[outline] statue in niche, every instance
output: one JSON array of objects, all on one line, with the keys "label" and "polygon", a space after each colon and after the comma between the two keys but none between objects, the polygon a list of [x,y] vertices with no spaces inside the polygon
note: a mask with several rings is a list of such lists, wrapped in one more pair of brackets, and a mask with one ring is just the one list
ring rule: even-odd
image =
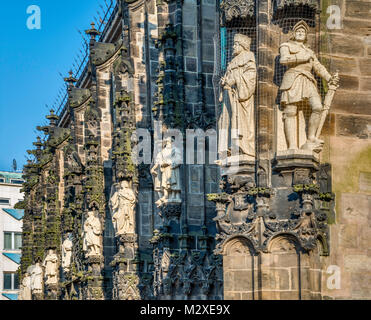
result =
[{"label": "statue in niche", "polygon": [[30,267],[29,267],[24,275],[23,280],[22,278],[22,283],[20,287],[19,300],[32,300],[31,286],[31,282]]},{"label": "statue in niche", "polygon": [[57,270],[58,270],[57,266],[58,262],[58,258],[54,251],[55,250],[49,249],[49,253],[48,254],[45,258],[43,262],[43,267],[45,268],[45,272],[46,284],[57,284],[58,280],[57,279]]},{"label": "statue in niche", "polygon": [[285,73],[280,87],[281,93],[281,105],[283,109],[284,128],[288,149],[298,149],[297,128],[296,129],[298,105],[303,102],[307,102],[311,108],[312,112],[309,119],[307,134],[307,141],[300,149],[307,150],[321,149],[323,145],[323,141],[318,138],[324,122],[323,117],[326,117],[331,101],[334,93],[333,89],[331,99],[325,99],[325,106],[327,103],[327,109],[323,108],[320,95],[317,88],[317,84],[312,72],[312,70],[320,77],[329,82],[329,86],[338,86],[339,79],[337,74],[331,75],[326,69],[318,60],[314,52],[305,45],[309,29],[308,25],[304,21],[300,21],[294,26],[292,39],[280,45],[280,63],[287,66],[288,70]]},{"label": "statue in niche", "polygon": [[31,276],[31,289],[33,294],[37,294],[42,293],[43,285],[43,271],[39,261],[33,266]]},{"label": "statue in niche", "polygon": [[64,272],[69,272],[71,264],[72,256],[72,252],[73,244],[69,236],[64,240],[64,241],[62,245],[62,267]]},{"label": "statue in niche", "polygon": [[179,149],[175,146],[171,137],[165,138],[165,147],[157,154],[154,165],[151,169],[151,173],[154,181],[154,189],[158,194],[159,199],[156,202],[157,206],[159,207],[165,203],[180,203],[181,201],[180,195],[181,191],[180,178],[180,166],[182,162],[182,155]]},{"label": "statue in niche", "polygon": [[101,249],[102,245],[101,242],[102,230],[102,226],[100,220],[96,215],[95,211],[88,211],[88,217],[84,223],[82,237],[83,235],[83,250],[86,254],[87,257],[92,256],[96,256],[101,255]]},{"label": "statue in niche", "polygon": [[129,181],[124,180],[120,182],[118,189],[114,184],[112,187],[110,202],[112,217],[113,224],[115,229],[116,235],[120,235],[130,233],[134,233],[135,231],[134,219],[136,202],[136,195],[133,189],[130,185]]},{"label": "statue in niche", "polygon": [[[233,58],[229,63],[225,74],[221,79],[220,83],[222,90],[219,101],[223,102],[222,113],[219,122],[219,153],[220,161],[231,155],[239,155],[241,160],[255,160],[255,127],[254,104],[254,96],[256,85],[256,67],[255,56],[250,50],[251,40],[248,36],[241,34],[234,35]],[[236,147],[235,152],[233,145]]]}]

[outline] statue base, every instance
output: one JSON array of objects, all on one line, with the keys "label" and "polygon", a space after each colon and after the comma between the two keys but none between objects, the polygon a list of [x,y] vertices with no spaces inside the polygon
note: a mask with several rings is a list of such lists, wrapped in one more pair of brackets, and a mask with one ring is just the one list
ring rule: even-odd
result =
[{"label": "statue base", "polygon": [[249,175],[254,174],[255,170],[255,158],[253,157],[248,156],[244,157],[238,156],[233,156],[235,157],[230,157],[224,160],[217,160],[216,163],[220,166],[221,172],[221,176],[247,175]]},{"label": "statue base", "polygon": [[181,213],[181,201],[179,202],[168,202],[164,203],[159,207],[161,211],[161,216],[166,220],[176,220],[180,217]]},{"label": "statue base", "polygon": [[277,152],[273,168],[274,173],[272,177],[272,187],[287,186],[292,186],[296,184],[312,184],[315,178],[315,174],[319,169],[319,160],[318,155],[314,153],[310,150],[286,150]]}]

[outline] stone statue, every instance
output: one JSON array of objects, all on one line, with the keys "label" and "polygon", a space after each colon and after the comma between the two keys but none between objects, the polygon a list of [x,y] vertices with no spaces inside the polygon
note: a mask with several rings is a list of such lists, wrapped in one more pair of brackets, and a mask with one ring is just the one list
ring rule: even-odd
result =
[{"label": "stone statue", "polygon": [[181,153],[178,148],[174,145],[171,137],[165,138],[165,147],[157,154],[154,165],[151,169],[151,173],[153,177],[154,181],[154,189],[158,194],[159,198],[156,202],[157,206],[160,206],[165,203],[180,203],[181,201],[180,195],[181,191],[180,178],[180,166],[182,162],[182,157]]},{"label": "stone statue", "polygon": [[311,108],[312,112],[309,121],[307,133],[307,142],[300,148],[304,150],[311,150],[322,147],[323,143],[316,135],[321,119],[323,108],[316,81],[312,73],[312,70],[320,77],[324,79],[331,84],[337,85],[339,80],[337,75],[331,76],[324,66],[318,60],[314,52],[305,45],[309,28],[305,21],[300,21],[293,27],[293,37],[287,42],[281,44],[280,49],[280,63],[288,67],[288,70],[284,74],[280,88],[281,92],[281,105],[283,109],[284,128],[288,149],[298,149],[298,143],[296,123],[297,123],[297,111],[298,105],[302,102],[307,102]]},{"label": "stone statue", "polygon": [[44,269],[45,267],[45,272],[46,284],[57,284],[58,280],[57,277],[58,265],[57,267],[58,262],[58,258],[54,251],[55,250],[49,249],[49,253],[48,254],[45,258],[43,264]]},{"label": "stone statue", "polygon": [[110,200],[110,204],[112,213],[112,219],[114,227],[115,227],[116,235],[120,235],[135,232],[135,220],[134,220],[136,201],[136,197],[135,193],[130,185],[128,181],[124,180],[120,182],[119,186],[115,192],[114,190],[116,186],[112,186],[111,196]]},{"label": "stone statue", "polygon": [[39,261],[33,266],[31,276],[31,289],[33,294],[37,294],[42,293],[43,287],[43,271]]},{"label": "stone statue", "polygon": [[32,300],[31,285],[31,277],[29,271],[30,268],[28,268],[22,280],[22,283],[20,287],[19,300]]},{"label": "stone statue", "polygon": [[67,237],[64,241],[62,245],[62,267],[64,272],[68,272],[70,269],[72,256],[72,252],[73,244],[69,237]]},{"label": "stone statue", "polygon": [[94,211],[89,211],[87,220],[84,222],[83,231],[83,251],[85,251],[87,257],[92,256],[97,256],[102,254],[101,251],[102,246],[101,242],[102,232],[102,228],[100,220],[97,216],[96,218]]},{"label": "stone statue", "polygon": [[219,157],[222,159],[231,155],[231,146],[235,144],[236,148],[235,155],[241,155],[241,159],[251,160],[255,160],[255,128],[254,105],[254,96],[256,85],[256,69],[255,56],[250,50],[251,40],[248,36],[241,34],[236,34],[234,38],[233,54],[233,58],[228,65],[225,75],[221,79],[221,83],[222,90],[219,101],[223,103],[223,108],[221,116],[219,119]]}]

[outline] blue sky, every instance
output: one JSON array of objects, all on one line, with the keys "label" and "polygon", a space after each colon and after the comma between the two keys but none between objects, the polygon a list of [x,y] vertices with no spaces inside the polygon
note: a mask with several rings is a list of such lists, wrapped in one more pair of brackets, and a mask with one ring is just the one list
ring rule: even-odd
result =
[{"label": "blue sky", "polygon": [[[77,29],[82,31],[90,28],[90,24],[97,15],[97,11],[101,12],[99,5],[104,5],[104,0],[19,0],[15,1],[1,1],[2,17],[0,21],[1,38],[0,45],[0,170],[10,170],[13,159],[17,160],[19,169],[26,163],[26,150],[33,148],[32,144],[37,138],[36,126],[44,123],[45,116],[55,101],[59,91],[63,86],[64,82],[59,73],[67,76],[77,54],[82,47],[82,36],[78,33]],[[38,5],[41,11],[41,30],[29,30],[26,23],[29,16],[26,11],[30,5]]]}]

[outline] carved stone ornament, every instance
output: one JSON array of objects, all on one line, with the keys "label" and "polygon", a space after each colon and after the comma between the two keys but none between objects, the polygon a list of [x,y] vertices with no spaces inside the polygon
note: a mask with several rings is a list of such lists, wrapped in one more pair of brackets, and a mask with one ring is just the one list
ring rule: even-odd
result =
[{"label": "carved stone ornament", "polygon": [[[337,74],[331,75],[319,61],[314,52],[305,45],[309,31],[309,27],[305,21],[301,20],[293,28],[293,34],[291,40],[280,45],[280,63],[288,67],[283,77],[280,88],[281,92],[281,106],[283,110],[283,122],[287,145],[287,149],[295,150],[299,149],[318,152],[322,150],[324,141],[319,139],[323,125],[330,108],[334,94],[338,86],[339,78]],[[307,132],[302,145],[298,145],[298,140],[300,143],[300,133],[305,125],[305,121],[299,121],[299,125],[297,125],[299,115],[298,110],[298,106],[303,102],[307,102],[312,112],[309,118]],[[317,82],[312,73],[312,69],[317,76],[329,82],[329,90],[322,105],[321,98],[317,88]]]},{"label": "carved stone ornament", "polygon": [[31,289],[33,294],[38,294],[42,293],[43,287],[43,271],[41,266],[39,262],[32,266],[31,277]]},{"label": "carved stone ornament", "polygon": [[128,181],[122,180],[118,187],[112,185],[112,191],[110,200],[110,204],[112,212],[112,219],[113,223],[116,233],[116,235],[120,235],[129,233],[131,234],[135,232],[135,222],[134,218],[135,214],[136,199],[136,195]]},{"label": "carved stone ornament", "polygon": [[68,272],[70,270],[72,255],[72,251],[73,245],[72,241],[68,238],[66,238],[63,243],[62,246],[62,267],[64,272]]},{"label": "carved stone ornament", "polygon": [[21,286],[20,287],[20,291],[18,299],[21,300],[32,300],[31,285],[31,281],[30,268],[28,268],[27,271],[23,277]]},{"label": "carved stone ornament", "polygon": [[157,206],[160,207],[164,204],[171,203],[181,203],[181,199],[180,166],[183,161],[181,151],[174,144],[171,137],[168,137],[165,141],[165,146],[157,155],[154,164],[151,169],[151,173],[154,181],[154,189],[157,193],[159,198],[156,202]]},{"label": "carved stone ornament", "polygon": [[56,284],[57,284],[58,280],[57,274],[58,272],[58,258],[54,251],[55,250],[50,249],[48,254],[45,258],[43,262],[43,266],[45,269],[45,276],[46,280],[45,283],[49,285]]},{"label": "carved stone ornament", "polygon": [[102,232],[103,234],[102,226],[100,220],[96,215],[94,211],[89,211],[87,220],[84,222],[83,235],[83,251],[85,251],[87,257],[92,256],[100,256],[102,253]]},{"label": "carved stone ornament", "polygon": [[286,6],[293,6],[306,5],[314,9],[318,9],[318,5],[319,1],[317,0],[277,0],[277,7],[280,9]]},{"label": "carved stone ornament", "polygon": [[255,1],[253,0],[223,0],[220,7],[223,11],[224,12],[226,21],[230,21],[234,18],[245,18],[249,16],[251,17],[254,15],[255,5]]},{"label": "carved stone ornament", "polygon": [[233,157],[238,157],[240,161],[246,160],[252,162],[255,158],[255,127],[254,104],[254,96],[256,84],[256,67],[255,56],[250,50],[251,40],[248,36],[241,34],[236,34],[234,38],[233,53],[233,58],[228,65],[225,75],[221,79],[220,83],[222,88],[221,94],[219,99],[222,104],[222,112],[219,119],[219,142],[218,149],[219,157],[218,164],[224,164],[225,161],[231,161]]},{"label": "carved stone ornament", "polygon": [[[289,234],[296,238],[301,247],[306,250],[310,250],[316,247],[318,238],[322,244],[324,252],[327,250],[327,234],[328,230],[326,222],[327,218],[326,213],[314,208],[314,197],[318,195],[313,191],[297,191],[301,199],[301,206],[292,211],[289,219],[278,219],[274,211],[270,211],[270,203],[272,196],[261,191],[254,195],[256,190],[252,189],[248,192],[231,195],[224,214],[219,213],[213,221],[216,221],[218,233],[216,237],[217,243],[214,254],[222,254],[226,243],[231,239],[237,236],[241,236],[249,240],[256,251],[266,251],[268,243],[272,239],[280,234]],[[220,201],[216,196],[214,200],[217,204]],[[258,236],[261,232],[262,236]]]}]

